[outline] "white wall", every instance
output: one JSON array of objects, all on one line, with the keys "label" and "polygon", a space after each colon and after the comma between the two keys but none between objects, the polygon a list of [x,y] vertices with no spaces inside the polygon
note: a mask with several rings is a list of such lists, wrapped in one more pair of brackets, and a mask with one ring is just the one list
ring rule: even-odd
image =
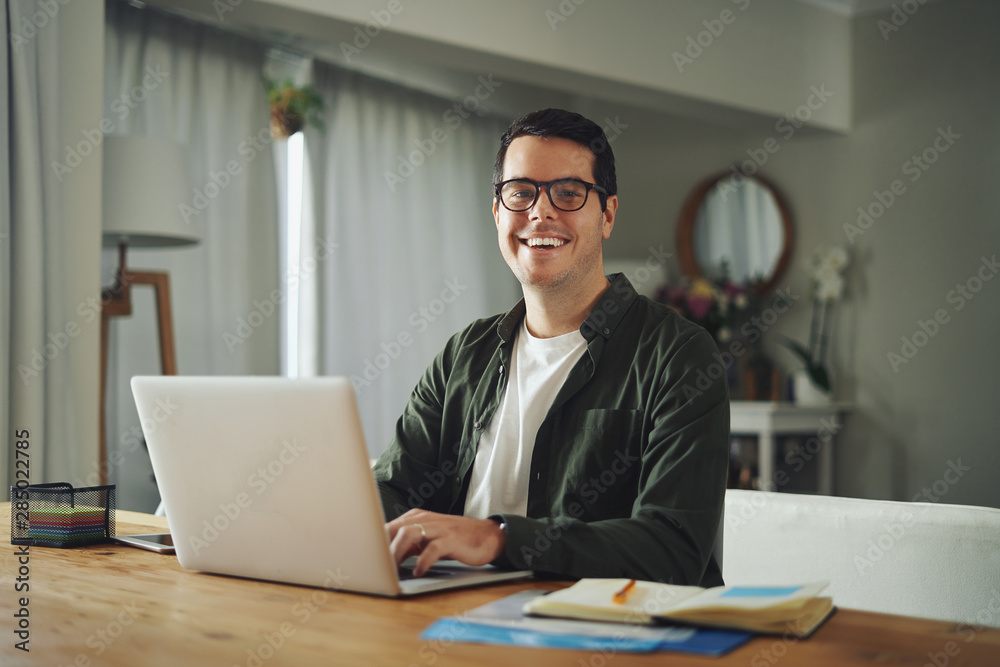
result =
[{"label": "white wall", "polygon": [[[846,177],[840,202],[823,217],[821,236],[843,236],[842,224],[857,221],[856,207],[870,205],[875,190],[883,190],[897,178],[907,189],[852,246],[862,268],[852,275],[853,317],[843,322],[841,336],[857,343],[840,346],[852,393],[861,410],[847,432],[849,444],[839,457],[846,493],[911,498],[925,487],[947,488],[940,501],[1000,506],[1000,416],[995,402],[1000,395],[1000,354],[996,348],[1000,323],[1000,278],[985,282],[975,297],[962,305],[947,296],[959,284],[977,280],[982,258],[1000,256],[1000,201],[995,184],[1000,165],[1000,134],[996,111],[1000,104],[1000,43],[996,38],[1000,5],[988,0],[955,0],[924,6],[886,40],[876,22],[889,16],[859,18],[854,24],[856,123],[844,155]],[[908,363],[891,367],[887,353],[901,354],[902,336],[911,338],[939,309],[949,318]],[[926,149],[933,158],[939,129],[950,129],[961,136],[926,171],[910,172],[905,164]],[[960,479],[946,471],[958,460],[968,469]]]}]

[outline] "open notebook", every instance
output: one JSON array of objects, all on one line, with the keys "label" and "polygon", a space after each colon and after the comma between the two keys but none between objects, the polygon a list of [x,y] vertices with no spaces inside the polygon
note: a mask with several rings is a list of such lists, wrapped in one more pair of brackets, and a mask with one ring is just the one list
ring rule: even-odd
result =
[{"label": "open notebook", "polygon": [[771,634],[790,634],[800,637],[807,636],[833,612],[832,598],[818,596],[828,584],[824,582],[792,586],[737,586],[706,589],[693,586],[681,586],[642,581],[632,582],[627,579],[584,579],[565,589],[534,599],[525,605],[525,613],[547,616],[638,624],[673,621],[687,624],[745,630]]}]

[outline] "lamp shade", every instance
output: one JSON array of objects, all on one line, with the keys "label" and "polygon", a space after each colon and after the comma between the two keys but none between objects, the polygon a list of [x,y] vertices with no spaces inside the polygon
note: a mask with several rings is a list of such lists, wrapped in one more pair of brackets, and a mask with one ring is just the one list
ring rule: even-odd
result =
[{"label": "lamp shade", "polygon": [[124,243],[131,247],[165,247],[198,244],[200,237],[195,226],[185,221],[179,207],[190,197],[184,148],[175,142],[144,136],[109,135],[105,139],[103,165],[103,246],[114,247]]}]

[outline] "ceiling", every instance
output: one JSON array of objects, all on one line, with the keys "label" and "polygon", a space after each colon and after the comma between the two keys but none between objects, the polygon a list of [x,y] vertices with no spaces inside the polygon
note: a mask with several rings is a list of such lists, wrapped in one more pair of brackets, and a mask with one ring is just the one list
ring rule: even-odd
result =
[{"label": "ceiling", "polygon": [[[900,0],[797,0],[800,2],[824,8],[838,14],[851,17],[872,14],[890,10],[894,4],[898,5],[907,4]],[[909,0],[910,4],[915,3],[919,6],[931,2],[944,0]]]},{"label": "ceiling", "polygon": [[[455,62],[469,63],[480,55],[410,36],[387,32],[380,39],[380,48],[366,53],[363,61],[345,57],[337,35],[351,34],[352,24],[348,21],[317,15],[268,2],[241,3],[240,11],[223,21],[213,6],[201,0],[127,0],[130,4],[155,7],[203,23],[246,35],[297,54],[322,60],[401,84],[418,87],[434,95],[451,99],[473,84],[469,67],[456,67]],[[732,127],[754,127],[774,124],[771,116],[688,99],[680,96],[622,85],[605,94],[605,98],[683,116],[690,116]],[[485,111],[515,117],[522,98],[543,99],[548,89],[537,81],[563,80],[567,85],[560,91],[572,95],[577,89],[587,89],[588,85],[575,85],[566,72],[555,78],[547,71],[534,79],[527,77],[525,63],[511,62],[506,72],[510,80],[524,85],[508,89],[509,108],[504,108],[504,100],[496,100]],[[804,3],[847,18],[892,10],[893,5],[906,7],[939,0],[783,0]],[[501,67],[503,58],[493,57],[489,66],[495,69]],[[551,106],[570,104],[560,98],[546,102]],[[401,60],[398,53],[409,54]]]}]

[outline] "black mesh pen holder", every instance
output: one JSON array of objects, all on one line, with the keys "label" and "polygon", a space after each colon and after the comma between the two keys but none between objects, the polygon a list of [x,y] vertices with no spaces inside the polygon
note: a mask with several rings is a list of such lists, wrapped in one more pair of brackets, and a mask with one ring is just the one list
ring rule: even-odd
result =
[{"label": "black mesh pen holder", "polygon": [[115,485],[75,488],[66,482],[11,487],[11,544],[45,547],[68,548],[108,542],[115,536]]}]

